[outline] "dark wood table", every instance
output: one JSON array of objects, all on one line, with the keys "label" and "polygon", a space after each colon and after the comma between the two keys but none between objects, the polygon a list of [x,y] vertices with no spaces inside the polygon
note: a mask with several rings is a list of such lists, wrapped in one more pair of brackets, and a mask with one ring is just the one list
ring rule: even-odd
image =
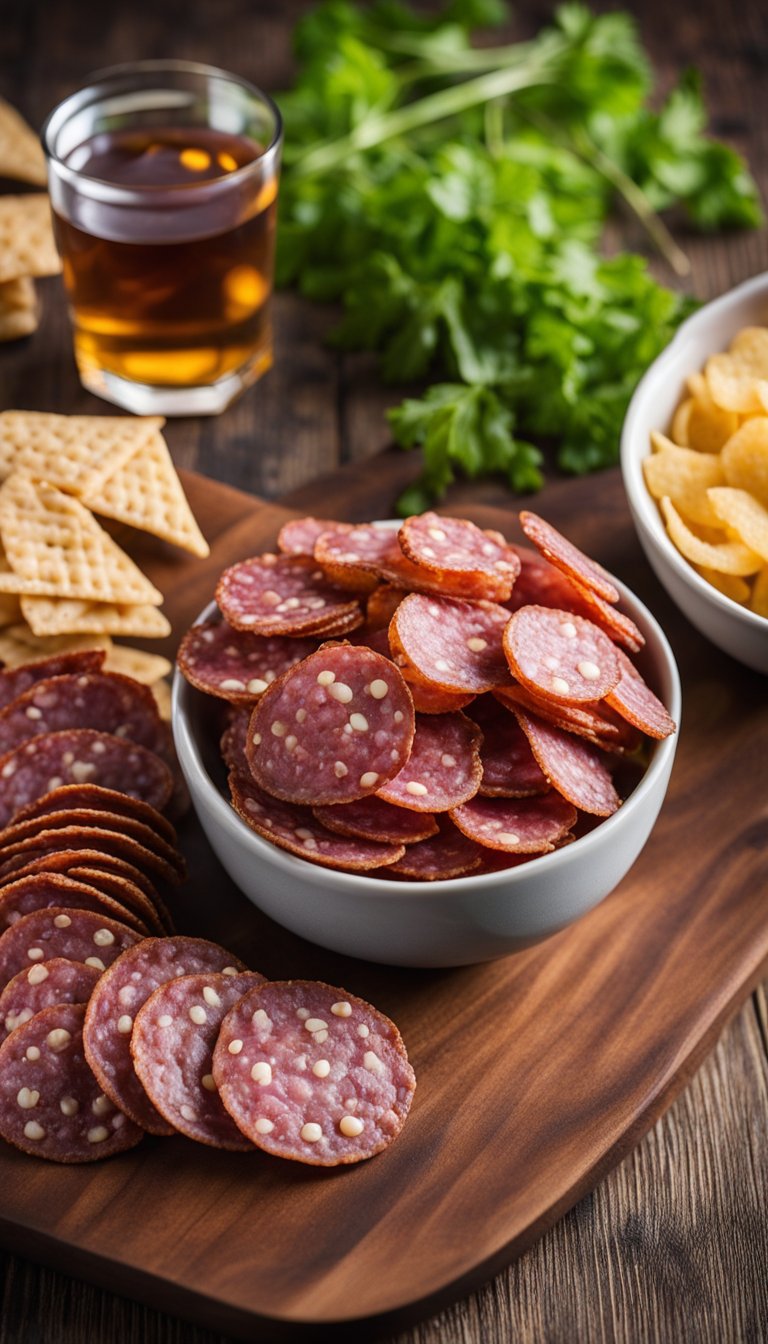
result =
[{"label": "dark wood table", "polygon": [[[443,1314],[397,1336],[397,1344],[502,1344],[508,1341],[696,1340],[703,1344],[768,1339],[767,1228],[768,1179],[768,1005],[764,988],[748,1001],[678,1100],[614,1172],[505,1273]],[[277,365],[264,382],[218,419],[181,421],[169,425],[168,438],[177,463],[247,490],[311,509],[316,477],[345,465],[362,464],[389,443],[383,409],[397,399],[397,390],[381,389],[369,358],[340,356],[322,344],[330,313],[283,294],[276,303]],[[0,0],[0,90],[37,124],[54,102],[82,82],[89,70],[121,60],[168,54],[220,64],[275,90],[290,81],[290,24],[307,7],[296,0],[221,0],[209,5],[170,0],[76,4],[76,0]],[[664,89],[691,63],[702,69],[714,130],[746,153],[762,186],[768,185],[768,123],[764,88],[768,69],[768,15],[762,0],[727,8],[716,0],[685,0],[676,6],[631,0]],[[105,1344],[133,1340],[151,1344],[223,1344],[223,1338],[9,1254],[1,1257],[4,1276],[0,1308],[0,1344]],[[45,313],[36,338],[0,350],[0,404],[73,412],[100,408],[78,385],[58,281],[44,284]],[[704,300],[768,266],[766,231],[683,241],[694,265],[690,288]],[[550,7],[526,0],[517,6],[519,32],[528,33],[547,18]],[[502,489],[490,483],[472,497],[498,503]],[[638,247],[642,241],[623,230],[622,237]],[[405,475],[417,467],[404,459]]]}]

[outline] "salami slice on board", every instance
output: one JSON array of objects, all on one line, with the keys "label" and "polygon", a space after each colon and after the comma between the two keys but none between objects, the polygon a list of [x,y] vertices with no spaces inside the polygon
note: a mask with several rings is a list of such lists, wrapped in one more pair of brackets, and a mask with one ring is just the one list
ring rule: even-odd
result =
[{"label": "salami slice on board", "polygon": [[61,675],[89,672],[99,672],[106,656],[104,650],[90,649],[57,654],[49,657],[0,671],[0,708],[9,704],[19,696],[25,693],[38,682]]},{"label": "salami slice on board", "polygon": [[125,949],[140,941],[141,935],[119,922],[90,911],[59,907],[53,907],[31,913],[19,919],[0,935],[0,985],[4,986],[20,971],[34,963],[59,957],[84,963],[102,971]]},{"label": "salami slice on board", "polygon": [[38,682],[0,711],[0,755],[7,753],[29,738],[74,729],[88,729],[112,734],[164,756],[167,750],[168,730],[161,718],[151,688],[119,673],[94,672],[57,676]]},{"label": "salami slice on board", "polygon": [[129,816],[83,808],[69,808],[54,812],[46,812],[39,816],[30,817],[25,820],[15,820],[0,832],[0,856],[12,855],[14,844],[29,839],[43,832],[79,827],[85,830],[92,829],[115,832],[124,838],[129,838],[156,854],[176,872],[178,880],[183,880],[186,874],[185,862],[179,850],[162,839],[154,828]]},{"label": "salami slice on board", "polygon": [[300,555],[312,558],[316,542],[321,535],[328,531],[341,532],[349,529],[350,525],[331,520],[319,519],[311,516],[289,520],[280,530],[277,540],[277,545],[280,552],[290,555]]},{"label": "salami slice on board", "polygon": [[43,1009],[57,1004],[70,1003],[86,1003],[101,972],[96,968],[64,958],[54,958],[48,961],[38,962],[18,972],[8,983],[0,994],[0,1041]]},{"label": "salami slice on board", "polygon": [[576,809],[553,789],[547,794],[530,798],[513,799],[477,797],[451,812],[451,818],[463,833],[481,845],[514,853],[543,853],[552,850],[577,821]]},{"label": "salami slice on board", "polygon": [[25,877],[0,888],[0,931],[10,927],[20,918],[34,911],[53,907],[89,910],[125,924],[144,937],[150,933],[149,925],[132,910],[98,889],[59,873],[39,873]]},{"label": "salami slice on board", "polygon": [[152,828],[168,844],[175,847],[177,843],[177,834],[171,822],[157,809],[137,798],[123,792],[93,784],[84,783],[63,785],[31,801],[20,809],[13,818],[14,823],[69,809],[86,809],[99,812],[107,812],[135,819]]},{"label": "salami slice on board", "polygon": [[34,859],[50,852],[84,850],[91,852],[95,849],[123,858],[151,877],[174,886],[179,884],[183,875],[176,863],[172,864],[154,849],[150,849],[124,833],[93,826],[68,825],[60,827],[42,830],[33,835],[5,846],[0,865],[0,878],[18,871]]},{"label": "salami slice on board", "polygon": [[226,621],[235,629],[257,633],[264,636],[321,634],[338,625],[351,629],[362,622],[363,616],[358,602],[328,580],[313,560],[299,556],[273,555],[269,553],[244,560],[224,571],[216,591],[216,599]]},{"label": "salami slice on board", "polygon": [[379,796],[392,804],[422,812],[444,812],[475,796],[482,777],[482,768],[479,754],[482,735],[476,724],[461,713],[418,717],[411,755],[406,764],[395,778],[379,789]]},{"label": "salami slice on board", "polygon": [[185,678],[199,690],[235,704],[253,704],[272,682],[317,648],[315,639],[287,636],[266,636],[232,628],[225,620],[204,622],[192,627],[184,637],[177,653],[177,663]]}]

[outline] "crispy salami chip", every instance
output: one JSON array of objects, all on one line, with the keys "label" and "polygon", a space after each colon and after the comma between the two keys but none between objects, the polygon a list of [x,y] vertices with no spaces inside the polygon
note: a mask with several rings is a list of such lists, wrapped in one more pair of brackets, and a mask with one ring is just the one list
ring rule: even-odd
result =
[{"label": "crispy salami chip", "polygon": [[526,606],[512,615],[504,635],[504,648],[513,675],[536,694],[567,705],[599,700],[617,685],[621,674],[616,650],[607,636],[590,622],[572,613],[536,606]]},{"label": "crispy salami chip", "polygon": [[402,590],[385,583],[380,583],[368,596],[366,606],[366,622],[369,629],[387,628],[397,608],[404,599],[405,594]]},{"label": "crispy salami chip", "polygon": [[19,696],[24,694],[36,683],[57,676],[75,673],[98,672],[104,663],[105,651],[93,649],[62,653],[0,671],[0,707],[5,707]]},{"label": "crispy salami chip", "polygon": [[129,816],[83,808],[70,808],[14,822],[0,832],[0,854],[3,860],[14,853],[14,847],[18,842],[33,838],[42,832],[80,827],[85,830],[95,829],[101,832],[111,831],[136,842],[154,853],[177,874],[177,880],[183,879],[186,872],[184,860],[177,848],[169,844],[150,826]]},{"label": "crispy salami chip", "polygon": [[314,557],[318,565],[341,586],[351,590],[365,593],[373,588],[383,566],[403,558],[395,533],[392,529],[373,524],[364,524],[357,526],[339,525],[328,530],[319,536],[315,542]]},{"label": "crispy salami chip", "polygon": [[413,703],[403,678],[394,664],[366,647],[330,645],[309,656],[273,685],[256,705],[250,722],[247,754],[250,768],[257,782],[275,797],[298,803],[316,804],[346,802],[375,793],[382,783],[396,775],[408,758],[414,733]]},{"label": "crispy salami chip", "polygon": [[476,724],[461,713],[418,718],[410,757],[398,775],[379,790],[379,796],[389,802],[421,812],[445,812],[474,796],[478,789],[482,774],[479,752],[482,735]]},{"label": "crispy salami chip", "polygon": [[151,929],[134,911],[83,881],[76,880],[59,873],[39,873],[24,877],[0,888],[0,931],[10,927],[20,918],[34,911],[52,907],[93,911],[119,921],[146,937]]},{"label": "crispy salami chip", "polygon": [[524,797],[546,792],[550,786],[533,755],[529,744],[513,713],[508,712],[496,699],[484,698],[474,702],[468,714],[484,733],[480,754],[483,773],[478,792],[485,796]]},{"label": "crispy salami chip", "polygon": [[26,838],[4,846],[0,868],[0,877],[4,877],[26,866],[32,860],[50,852],[97,849],[124,859],[133,864],[150,877],[175,886],[181,881],[183,873],[177,863],[171,863],[154,849],[150,849],[125,833],[94,826],[69,825],[40,831]]},{"label": "crispy salami chip", "polygon": [[515,799],[478,797],[451,812],[452,819],[463,833],[481,845],[514,853],[544,853],[554,849],[558,841],[569,832],[577,818],[576,809],[554,790],[538,797]]},{"label": "crispy salami chip", "polygon": [[472,702],[474,696],[471,692],[462,693],[444,690],[423,681],[406,666],[400,666],[401,671],[411,694],[415,711],[419,714],[445,714],[460,711]]},{"label": "crispy salami chip", "polygon": [[596,562],[587,556],[545,520],[530,511],[521,511],[519,517],[522,528],[526,536],[546,559],[558,569],[595,592],[607,602],[614,603],[619,600],[619,593],[606,571]]},{"label": "crispy salami chip", "polygon": [[269,1154],[313,1165],[332,1166],[357,1162],[382,1151],[398,1136],[406,1119],[415,1088],[415,1078],[401,1037],[393,1022],[361,999],[317,981],[268,982],[244,996],[224,1018],[214,1056],[213,1075],[225,1106],[245,1136]]},{"label": "crispy salami chip", "polygon": [[168,845],[177,846],[177,835],[172,823],[155,808],[139,799],[123,792],[93,784],[84,783],[63,785],[31,801],[20,809],[13,818],[14,823],[72,808],[116,814],[137,820],[152,828]]},{"label": "crispy salami chip", "polygon": [[393,805],[378,797],[374,796],[348,803],[331,806],[320,806],[313,809],[314,817],[328,829],[342,835],[397,845],[411,845],[437,833],[438,827],[435,819],[431,814],[418,812]]},{"label": "crispy salami chip", "polygon": [[487,597],[499,600],[509,597],[520,566],[518,557],[498,535],[484,532],[470,521],[440,516],[431,511],[407,518],[398,533],[401,548],[406,557],[416,564],[443,577],[468,576],[488,588]]},{"label": "crispy salami chip", "polygon": [[145,940],[118,959],[100,979],[90,999],[84,1029],[84,1043],[87,1060],[107,1096],[138,1124],[151,1133],[170,1134],[174,1129],[152,1104],[134,1070],[130,1045],[134,1019],[140,1008],[160,985],[178,976],[204,972],[218,972],[234,975],[247,969],[226,950],[205,939],[173,936]]},{"label": "crispy salami chip", "polygon": [[[173,921],[163,901],[154,889],[150,894],[125,874],[133,870],[142,881],[147,881],[130,864],[108,859],[99,866],[87,866],[95,861],[89,857],[86,863],[82,852],[72,856],[73,862],[66,873],[74,880],[85,882],[126,907],[146,923],[153,934],[174,933]],[[75,859],[83,859],[83,866],[77,865]],[[113,863],[116,868],[109,869],[105,863]]]},{"label": "crispy salami chip", "polygon": [[315,639],[286,636],[265,636],[242,630],[235,630],[224,620],[204,622],[192,627],[182,640],[177,657],[178,666],[187,680],[199,690],[235,704],[253,704],[272,682],[316,648]]},{"label": "crispy salami chip", "polygon": [[130,880],[154,903],[157,895],[154,885],[148,877],[128,861],[98,850],[83,848],[69,850],[63,849],[42,853],[24,863],[23,867],[14,868],[8,874],[0,875],[0,888],[32,873],[51,872],[72,873],[76,876],[81,875],[77,871],[88,866],[92,869],[120,875]]},{"label": "crispy salami chip", "polygon": [[173,1128],[198,1142],[221,1148],[241,1151],[251,1149],[252,1145],[243,1135],[221,1103],[212,1074],[213,1053],[222,1020],[242,996],[265,980],[259,973],[245,971],[233,975],[202,973],[181,976],[161,984],[138,1011],[130,1040],[131,1055],[137,1076],[156,1109]]},{"label": "crispy salami chip", "polygon": [[112,734],[162,755],[167,751],[167,726],[161,720],[151,688],[121,674],[96,672],[58,676],[36,683],[0,712],[0,754],[5,754],[32,737],[74,729],[89,729]]},{"label": "crispy salami chip", "polygon": [[635,749],[640,741],[639,732],[610,707],[607,702],[595,702],[578,706],[561,704],[542,696],[537,696],[521,685],[515,685],[494,694],[500,702],[514,713],[519,709],[528,711],[564,730],[579,736],[608,751],[623,753]]},{"label": "crispy salami chip", "polygon": [[529,741],[534,755],[544,773],[559,793],[581,810],[593,815],[606,816],[616,811],[621,804],[612,778],[599,749],[559,728],[523,711],[517,711],[518,720]]},{"label": "crispy salami chip", "polygon": [[348,530],[350,525],[312,517],[291,519],[280,530],[277,540],[278,550],[285,554],[313,557],[315,545],[319,537],[327,531],[338,532]]},{"label": "crispy salami chip", "polygon": [[322,866],[351,871],[363,871],[394,863],[403,853],[403,845],[383,843],[339,834],[327,829],[315,816],[310,808],[278,800],[263,790],[250,778],[231,772],[230,787],[233,807],[241,818],[257,833],[282,849]]},{"label": "crispy salami chip", "polygon": [[479,869],[484,851],[481,847],[462,833],[444,814],[440,819],[438,834],[407,847],[402,859],[381,874],[385,879],[393,874],[402,880],[431,881],[445,880],[468,874]]},{"label": "crispy salami chip", "polygon": [[511,615],[505,608],[489,602],[474,603],[412,593],[401,603],[395,613],[389,631],[390,644],[394,652],[403,654],[409,667],[426,682],[443,690],[478,694],[509,683],[510,676],[501,638]]},{"label": "crispy salami chip", "polygon": [[64,958],[54,958],[48,961],[38,962],[18,972],[8,983],[0,995],[0,1041],[43,1009],[57,1004],[72,1003],[86,1003],[101,972],[96,968]]},{"label": "crispy salami chip", "polygon": [[90,782],[137,797],[160,809],[166,805],[173,791],[173,777],[167,765],[155,753],[115,735],[84,729],[71,729],[32,738],[0,757],[0,824],[4,825],[25,805],[64,784]]},{"label": "crispy salami chip", "polygon": [[33,963],[60,957],[84,963],[102,971],[125,949],[140,941],[141,935],[119,922],[90,911],[61,907],[53,907],[33,912],[20,918],[0,935],[0,985],[4,986],[16,974]]},{"label": "crispy salami chip", "polygon": [[219,581],[216,598],[225,619],[233,628],[266,636],[341,633],[362,623],[363,616],[358,602],[328,580],[313,560],[300,556],[266,554],[247,559],[225,570]]},{"label": "crispy salami chip", "polygon": [[606,601],[592,590],[578,583],[574,580],[572,584],[575,596],[572,606],[603,631],[615,643],[632,652],[639,652],[645,643],[645,638],[635,623],[628,615]]},{"label": "crispy salami chip", "polygon": [[243,773],[247,776],[251,773],[246,754],[246,746],[251,713],[251,707],[239,707],[232,710],[226,727],[220,741],[220,748],[223,760],[228,769]]},{"label": "crispy salami chip", "polygon": [[621,671],[621,678],[618,684],[606,698],[609,705],[631,724],[655,739],[663,739],[675,731],[676,726],[662,703],[649,687],[626,655],[619,649],[618,654]]},{"label": "crispy salami chip", "polygon": [[515,547],[523,566],[510,598],[505,605],[512,612],[526,605],[536,605],[555,608],[574,613],[592,621],[615,642],[632,652],[638,652],[646,642],[643,635],[631,618],[589,588],[556,569],[536,553],[525,547]]},{"label": "crispy salami chip", "polygon": [[23,1151],[55,1162],[72,1163],[91,1161],[133,1148],[143,1138],[143,1131],[135,1125],[103,1095],[84,1057],[82,1031],[85,1007],[82,1003],[63,1003],[47,1007],[15,1030],[0,1047],[0,1136]]}]

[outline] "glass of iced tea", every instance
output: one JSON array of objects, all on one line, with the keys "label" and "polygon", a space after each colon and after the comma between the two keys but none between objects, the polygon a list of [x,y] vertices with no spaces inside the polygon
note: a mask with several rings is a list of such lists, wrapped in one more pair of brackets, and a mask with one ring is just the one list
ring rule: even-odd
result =
[{"label": "glass of iced tea", "polygon": [[270,308],[282,126],[279,111],[268,96],[238,77],[215,68],[179,61],[152,60],[113,68],[91,76],[90,84],[55,107],[43,128],[55,229],[71,311],[76,359],[82,383],[94,393],[134,413],[176,415],[218,413],[269,368],[273,358]]}]

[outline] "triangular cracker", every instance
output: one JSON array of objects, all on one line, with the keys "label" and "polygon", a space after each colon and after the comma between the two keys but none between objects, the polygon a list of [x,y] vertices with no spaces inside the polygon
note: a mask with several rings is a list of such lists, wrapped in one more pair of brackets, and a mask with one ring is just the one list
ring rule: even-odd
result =
[{"label": "triangular cracker", "polygon": [[165,442],[160,434],[155,433],[144,448],[104,482],[98,491],[83,495],[83,500],[93,511],[169,541],[199,557],[207,557],[210,551],[191,511]]},{"label": "triangular cracker", "polygon": [[32,411],[7,410],[0,413],[0,472],[16,470],[82,497],[89,492],[99,490],[103,481],[138,452],[142,452],[165,423],[163,417],[65,415]]},{"label": "triangular cracker", "polygon": [[131,635],[143,638],[163,638],[171,633],[170,623],[157,607],[146,604],[117,604],[94,602],[81,599],[26,596],[21,597],[21,610],[25,619],[35,634],[41,636],[71,633],[100,633],[112,635]]},{"label": "triangular cracker", "polygon": [[44,186],[46,182],[46,168],[42,147],[35,133],[17,111],[5,100],[0,97],[0,176]]},{"label": "triangular cracker", "polygon": [[31,194],[24,196],[0,196],[0,283],[22,276],[45,276],[57,274],[62,270],[54,239],[48,194]]}]

